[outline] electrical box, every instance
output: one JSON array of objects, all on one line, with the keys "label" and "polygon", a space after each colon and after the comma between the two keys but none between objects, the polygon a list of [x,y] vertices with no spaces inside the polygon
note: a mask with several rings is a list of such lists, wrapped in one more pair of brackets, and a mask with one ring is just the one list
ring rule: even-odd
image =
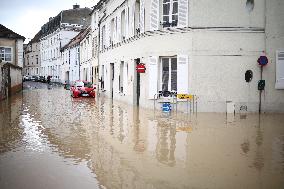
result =
[{"label": "electrical box", "polygon": [[259,80],[258,83],[258,90],[264,90],[265,86],[265,80]]}]

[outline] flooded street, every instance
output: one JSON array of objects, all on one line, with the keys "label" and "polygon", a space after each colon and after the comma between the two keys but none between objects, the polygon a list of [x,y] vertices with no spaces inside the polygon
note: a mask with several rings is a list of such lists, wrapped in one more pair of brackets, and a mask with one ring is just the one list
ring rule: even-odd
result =
[{"label": "flooded street", "polygon": [[54,87],[48,91],[46,84],[34,88],[31,84],[28,89],[6,101],[0,102],[0,189],[6,189],[19,188],[23,189],[42,188],[106,188],[110,189],[123,188],[159,189],[172,188],[196,188],[200,189],[211,188],[221,189],[236,188],[284,188],[284,114],[251,114],[228,117],[224,114],[217,113],[179,114],[166,115],[159,112],[130,106],[101,97],[97,99],[89,98],[72,99],[69,92],[61,87]]}]

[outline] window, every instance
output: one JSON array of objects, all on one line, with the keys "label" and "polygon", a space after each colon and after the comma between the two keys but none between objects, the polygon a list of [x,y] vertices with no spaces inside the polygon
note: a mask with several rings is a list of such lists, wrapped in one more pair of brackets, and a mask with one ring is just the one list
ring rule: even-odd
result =
[{"label": "window", "polygon": [[275,88],[278,89],[284,89],[284,53],[283,49],[282,51],[278,50],[280,51],[276,51],[276,79]]},{"label": "window", "polygon": [[246,4],[246,8],[248,12],[251,12],[253,10],[254,6],[254,0],[247,0]]},{"label": "window", "polygon": [[160,81],[160,89],[163,91],[177,91],[177,58],[175,57],[163,57],[165,58],[161,58],[161,62]]},{"label": "window", "polygon": [[102,48],[103,50],[106,46],[106,28],[104,25],[102,28]]},{"label": "window", "polygon": [[10,62],[12,61],[12,48],[8,47],[0,47],[0,56],[3,61]]},{"label": "window", "polygon": [[125,33],[126,30],[125,17],[125,10],[123,10],[121,14],[121,40],[123,41],[124,40],[126,35],[125,36],[126,31]]},{"label": "window", "polygon": [[177,26],[178,20],[178,0],[163,0],[163,24],[162,22],[163,27]]}]

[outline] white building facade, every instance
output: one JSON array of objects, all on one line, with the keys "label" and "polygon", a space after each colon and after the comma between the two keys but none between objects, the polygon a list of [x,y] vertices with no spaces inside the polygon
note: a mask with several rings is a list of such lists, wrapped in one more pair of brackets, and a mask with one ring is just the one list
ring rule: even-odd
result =
[{"label": "white building facade", "polygon": [[[226,0],[221,2],[190,0],[130,0],[126,1],[118,0],[106,1],[102,0],[95,7],[91,18],[96,18],[95,13],[98,13],[97,26],[93,30],[99,29],[99,62],[101,86],[106,96],[132,104],[138,104],[144,107],[153,107],[153,100],[158,91],[173,91],[179,94],[195,94],[198,98],[198,111],[205,112],[226,112],[227,102],[234,102],[236,113],[243,107],[252,112],[258,111],[260,102],[262,111],[284,111],[283,69],[283,61],[284,27],[279,18],[283,18],[283,2],[279,0],[268,1],[264,0],[255,1],[251,0],[243,1]],[[269,64],[264,67],[262,75],[257,60],[262,55],[268,56]],[[137,63],[144,63],[146,67],[146,72],[137,74],[136,67]],[[260,93],[258,89],[258,83],[260,79],[266,80],[265,90]],[[245,75],[248,70],[252,75],[251,82],[246,82]],[[179,102],[182,111],[186,108],[186,102]]]},{"label": "white building facade", "polygon": [[87,8],[81,8],[77,5],[73,5],[73,9],[61,11],[56,17],[50,18],[49,22],[42,27],[42,35],[40,41],[41,63],[41,75],[46,76],[52,76],[52,81],[55,82],[63,83],[67,80],[69,80],[69,76],[66,75],[66,66],[62,67],[62,60],[66,61],[66,60],[70,58],[70,54],[63,54],[64,57],[62,57],[60,52],[61,48],[68,44],[82,29],[89,25],[90,19],[90,15],[91,9]]},{"label": "white building facade", "polygon": [[80,43],[80,79],[83,80],[91,82],[93,82],[94,66],[93,68],[92,61],[92,36],[90,32],[91,28],[89,28],[91,27],[87,28],[82,37],[83,37]]}]

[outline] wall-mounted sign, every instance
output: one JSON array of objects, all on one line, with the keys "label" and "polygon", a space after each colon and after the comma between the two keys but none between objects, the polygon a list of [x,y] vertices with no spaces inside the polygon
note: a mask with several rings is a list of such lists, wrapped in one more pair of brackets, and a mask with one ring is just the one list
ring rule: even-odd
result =
[{"label": "wall-mounted sign", "polygon": [[146,68],[144,63],[141,63],[137,64],[136,69],[138,74],[139,73],[145,73]]},{"label": "wall-mounted sign", "polygon": [[177,98],[182,99],[193,99],[193,95],[189,94],[177,94]]},{"label": "wall-mounted sign", "polygon": [[265,56],[260,56],[257,61],[260,66],[264,66],[268,64],[268,58]]}]

